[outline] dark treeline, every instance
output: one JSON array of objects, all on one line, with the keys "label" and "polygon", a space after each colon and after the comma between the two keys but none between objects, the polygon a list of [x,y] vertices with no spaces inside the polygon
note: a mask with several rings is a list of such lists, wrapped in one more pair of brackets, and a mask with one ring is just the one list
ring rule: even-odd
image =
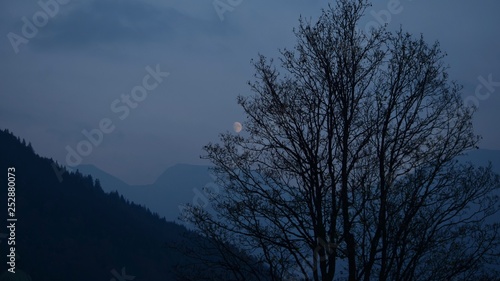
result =
[{"label": "dark treeline", "polygon": [[[180,256],[164,244],[176,244],[188,231],[182,226],[165,220],[142,206],[129,202],[117,193],[106,194],[102,191],[99,181],[90,177],[64,170],[61,182],[53,167],[55,161],[36,155],[30,144],[6,130],[0,132],[0,160],[2,195],[1,228],[0,233],[7,234],[7,167],[15,167],[16,229],[15,249],[18,256],[15,268],[28,273],[33,280],[66,280],[79,281],[120,279],[112,273],[121,275],[124,271],[128,276],[135,276],[135,280],[174,280],[172,267],[183,260]],[[1,272],[6,272],[8,245],[5,237],[0,242]]]}]

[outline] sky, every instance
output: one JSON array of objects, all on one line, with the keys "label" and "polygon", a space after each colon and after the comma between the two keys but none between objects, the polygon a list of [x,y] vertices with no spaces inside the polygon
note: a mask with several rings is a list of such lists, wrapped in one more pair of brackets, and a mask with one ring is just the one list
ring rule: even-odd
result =
[{"label": "sky", "polygon": [[[8,0],[0,2],[0,74],[0,128],[9,130],[31,142],[37,153],[55,160],[64,165],[92,164],[130,184],[145,184],[153,182],[166,168],[177,163],[211,164],[199,156],[203,154],[202,147],[210,142],[217,142],[220,133],[232,131],[234,122],[244,121],[245,115],[236,102],[237,95],[251,95],[247,82],[253,79],[251,60],[262,54],[270,58],[279,58],[279,49],[293,48],[295,41],[293,30],[300,16],[315,19],[331,1],[321,0],[177,0],[173,1],[139,0]],[[439,41],[442,50],[448,54],[444,61],[449,65],[450,78],[463,85],[462,95],[466,102],[475,104],[478,108],[474,123],[476,133],[482,135],[481,148],[500,149],[500,1],[414,0],[380,0],[367,10],[361,24],[365,26],[387,23],[390,30],[403,29],[418,36],[422,34],[428,43]]]}]

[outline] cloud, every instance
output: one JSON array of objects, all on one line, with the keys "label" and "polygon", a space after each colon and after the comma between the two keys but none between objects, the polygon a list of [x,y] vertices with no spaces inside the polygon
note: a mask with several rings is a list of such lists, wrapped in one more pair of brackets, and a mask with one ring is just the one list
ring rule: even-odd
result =
[{"label": "cloud", "polygon": [[215,17],[210,19],[196,17],[180,11],[173,7],[162,6],[151,2],[128,0],[121,1],[115,0],[94,0],[80,3],[80,7],[71,9],[66,13],[62,13],[54,18],[52,22],[42,29],[33,44],[36,48],[49,49],[80,49],[115,47],[138,46],[154,43],[165,42],[169,43],[180,42],[184,40],[198,38],[205,36],[217,37],[236,32],[231,25],[220,25]]}]

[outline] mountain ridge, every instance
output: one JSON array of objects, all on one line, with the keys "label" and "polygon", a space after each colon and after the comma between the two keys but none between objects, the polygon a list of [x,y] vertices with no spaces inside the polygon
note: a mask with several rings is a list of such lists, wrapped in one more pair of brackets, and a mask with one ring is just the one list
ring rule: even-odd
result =
[{"label": "mountain ridge", "polygon": [[[77,167],[85,174],[91,175],[100,179],[104,190],[108,192],[116,190],[126,198],[136,203],[147,207],[170,221],[178,221],[182,204],[191,203],[196,203],[200,200],[206,200],[204,197],[203,187],[213,183],[209,170],[210,166],[181,163],[177,163],[168,167],[157,178],[152,184],[146,185],[129,185],[117,178],[101,170],[95,166],[91,169],[86,165],[82,165]],[[487,166],[490,161],[494,172],[500,174],[500,150],[484,149],[476,149],[464,153],[464,155],[458,157],[459,161],[467,162],[469,161],[476,165]]]},{"label": "mountain ridge", "polygon": [[179,221],[181,206],[199,199],[200,195],[203,196],[203,188],[212,182],[209,171],[210,166],[181,163],[177,163],[168,167],[152,184],[144,185],[130,185],[116,177],[100,169],[94,165],[80,165],[74,168],[84,174],[92,176],[99,179],[103,190],[108,193],[113,191],[117,191],[126,198],[149,209],[170,221]]}]

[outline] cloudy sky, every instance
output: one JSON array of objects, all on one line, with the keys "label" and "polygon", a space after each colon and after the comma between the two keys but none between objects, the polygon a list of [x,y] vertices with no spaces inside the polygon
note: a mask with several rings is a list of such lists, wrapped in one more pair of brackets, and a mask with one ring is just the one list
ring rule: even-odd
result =
[{"label": "cloudy sky", "polygon": [[[219,133],[232,130],[234,122],[244,120],[243,112],[236,103],[236,96],[250,94],[247,81],[252,79],[253,69],[249,61],[260,53],[270,57],[277,57],[279,48],[294,47],[293,27],[297,26],[299,16],[316,18],[329,1],[323,0],[179,0],[171,1],[141,0],[8,0],[0,2],[0,33],[4,35],[0,41],[0,128],[6,128],[31,142],[38,153],[66,165],[69,148],[76,151],[79,143],[88,138],[82,132],[91,133],[100,128],[107,132],[81,159],[82,163],[92,164],[132,184],[150,183],[169,166],[176,163],[209,164],[199,158],[204,144],[217,140]],[[392,30],[400,27],[417,35],[422,33],[428,42],[440,41],[442,49],[448,53],[446,61],[450,66],[449,75],[464,86],[463,97],[479,106],[474,122],[477,133],[483,136],[481,148],[500,149],[500,1],[414,0],[380,0],[368,10],[362,24],[387,21]],[[137,101],[128,99],[133,91]]]}]

